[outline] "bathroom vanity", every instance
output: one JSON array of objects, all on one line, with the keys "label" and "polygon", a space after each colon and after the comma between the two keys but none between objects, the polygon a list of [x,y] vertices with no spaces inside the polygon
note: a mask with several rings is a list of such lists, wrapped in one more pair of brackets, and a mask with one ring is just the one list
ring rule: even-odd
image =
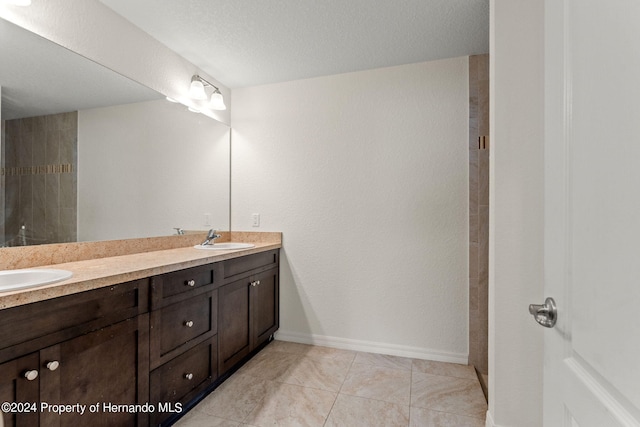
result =
[{"label": "bathroom vanity", "polygon": [[[272,338],[279,325],[279,244],[269,244],[242,251],[224,251],[220,254],[205,254],[190,247],[162,252],[161,258],[180,253],[181,262],[168,266],[153,260],[154,267],[140,268],[140,264],[157,258],[151,253],[73,263],[87,270],[105,270],[105,263],[121,264],[126,258],[137,257],[135,271],[120,272],[108,278],[95,276],[95,288],[22,304],[16,303],[19,293],[13,295],[12,307],[0,310],[0,402],[9,402],[3,413],[5,426],[63,426],[67,425],[118,426],[155,426],[169,423],[214,388]],[[49,294],[63,291],[51,285]],[[132,280],[122,281],[121,277],[140,276]],[[84,283],[80,278],[75,285],[81,289]],[[25,300],[37,298],[32,291]],[[64,282],[56,287],[70,286]]]}]

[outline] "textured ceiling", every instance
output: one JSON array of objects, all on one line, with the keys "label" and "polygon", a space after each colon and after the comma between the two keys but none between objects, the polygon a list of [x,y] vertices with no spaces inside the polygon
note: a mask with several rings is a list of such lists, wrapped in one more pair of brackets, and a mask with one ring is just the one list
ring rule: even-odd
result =
[{"label": "textured ceiling", "polygon": [[489,0],[197,0],[181,1],[169,0],[100,0],[105,4],[227,86],[234,88],[370,69],[489,52]]}]

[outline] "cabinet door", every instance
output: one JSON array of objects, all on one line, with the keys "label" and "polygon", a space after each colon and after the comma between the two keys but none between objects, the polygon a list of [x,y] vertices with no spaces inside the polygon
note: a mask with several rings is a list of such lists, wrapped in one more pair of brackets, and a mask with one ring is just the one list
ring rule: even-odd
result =
[{"label": "cabinet door", "polygon": [[251,297],[251,350],[268,340],[271,335],[275,333],[279,326],[279,284],[278,269],[274,269],[252,276]]},{"label": "cabinet door", "polygon": [[[145,314],[116,324],[45,349],[40,352],[41,370],[40,382],[41,386],[40,397],[42,402],[66,404],[80,404],[88,406],[84,414],[73,413],[60,415],[44,411],[40,417],[41,426],[65,426],[76,427],[81,425],[100,426],[140,426],[148,424],[148,414],[114,410],[116,405],[145,404],[149,399],[148,315]],[[99,404],[98,410],[92,413],[88,408],[93,404]],[[48,364],[57,361],[57,366]]]},{"label": "cabinet door", "polygon": [[250,352],[251,348],[250,323],[250,279],[246,278],[227,284],[219,289],[219,320],[218,324],[219,330],[219,374],[221,375],[238,362]]},{"label": "cabinet door", "polygon": [[[34,353],[23,357],[0,364],[0,402],[19,403],[35,403],[37,406],[39,389],[39,377],[29,381],[25,376],[26,373],[32,371],[38,371],[39,361],[38,353]],[[0,412],[0,417],[3,417],[4,427],[27,427],[38,426],[38,412],[26,412],[26,409],[17,412],[9,413]]]}]

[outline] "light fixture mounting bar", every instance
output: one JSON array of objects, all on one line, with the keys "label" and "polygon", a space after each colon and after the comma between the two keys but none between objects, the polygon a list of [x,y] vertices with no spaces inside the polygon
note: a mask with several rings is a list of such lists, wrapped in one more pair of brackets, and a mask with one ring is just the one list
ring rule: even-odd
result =
[{"label": "light fixture mounting bar", "polygon": [[215,90],[215,91],[219,92],[219,88],[208,81],[197,74],[194,77],[203,83],[205,85],[207,85],[214,88]]}]

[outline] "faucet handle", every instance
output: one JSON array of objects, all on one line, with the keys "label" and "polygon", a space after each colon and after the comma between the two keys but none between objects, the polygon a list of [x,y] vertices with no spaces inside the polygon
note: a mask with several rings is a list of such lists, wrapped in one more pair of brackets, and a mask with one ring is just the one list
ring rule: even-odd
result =
[{"label": "faucet handle", "polygon": [[213,229],[210,229],[207,235],[206,240],[200,245],[203,246],[208,245],[214,243],[210,243],[214,240],[221,237],[221,235],[215,233],[217,232]]},{"label": "faucet handle", "polygon": [[177,235],[184,235],[185,233],[185,231],[183,229],[179,227],[175,227],[174,229],[176,230]]}]

